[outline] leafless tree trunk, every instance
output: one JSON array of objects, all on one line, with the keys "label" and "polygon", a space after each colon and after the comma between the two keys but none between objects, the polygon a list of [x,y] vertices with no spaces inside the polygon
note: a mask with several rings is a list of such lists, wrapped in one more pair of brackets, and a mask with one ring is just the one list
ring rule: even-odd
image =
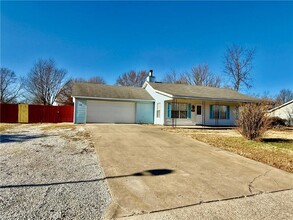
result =
[{"label": "leafless tree trunk", "polygon": [[118,77],[116,81],[116,85],[123,86],[130,86],[141,87],[145,81],[148,75],[148,72],[144,70],[136,72],[137,71],[132,70],[129,72],[125,73]]},{"label": "leafless tree trunk", "polygon": [[226,52],[224,56],[224,65],[225,63],[224,71],[229,77],[231,81],[232,85],[232,88],[237,91],[239,90],[242,84],[243,84],[248,88],[252,87],[251,86],[251,82],[250,75],[252,68],[252,62],[254,57],[255,51],[255,49],[247,49],[237,45],[233,45],[229,47],[227,47]]},{"label": "leafless tree trunk", "polygon": [[30,71],[25,79],[24,78],[25,84],[25,88],[29,95],[30,99],[33,103],[47,105],[51,105],[54,103],[57,96],[63,86],[63,82],[67,72],[66,70],[57,68],[54,61],[50,59],[46,60],[41,59],[36,63],[35,63],[33,67]]},{"label": "leafless tree trunk", "polygon": [[17,97],[19,93],[21,88],[21,84],[18,83],[17,80],[16,74],[13,71],[6,68],[1,68],[0,89],[0,103],[14,103],[17,101]]},{"label": "leafless tree trunk", "polygon": [[209,69],[208,65],[197,65],[199,66],[195,66],[191,69],[191,73],[187,73],[183,75],[183,80],[185,80],[188,84],[192,85],[205,86],[216,87],[220,87],[221,85],[221,78],[218,76],[210,72]]}]

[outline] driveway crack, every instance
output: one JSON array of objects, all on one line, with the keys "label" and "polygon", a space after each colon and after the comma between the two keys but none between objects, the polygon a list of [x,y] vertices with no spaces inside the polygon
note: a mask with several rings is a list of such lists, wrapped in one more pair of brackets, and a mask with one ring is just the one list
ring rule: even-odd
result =
[{"label": "driveway crack", "polygon": [[[248,188],[250,193],[254,193],[251,191],[256,188],[253,186],[253,185],[256,180],[262,177],[264,177],[272,170],[269,170],[264,173],[260,175],[259,175],[256,177],[250,182],[249,181]],[[258,189],[259,193],[263,193],[263,191],[259,190]]]}]

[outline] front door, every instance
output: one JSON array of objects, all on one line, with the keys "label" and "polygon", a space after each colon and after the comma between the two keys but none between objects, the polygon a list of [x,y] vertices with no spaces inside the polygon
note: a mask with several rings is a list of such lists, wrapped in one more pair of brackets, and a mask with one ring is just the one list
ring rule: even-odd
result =
[{"label": "front door", "polygon": [[202,124],[202,106],[201,105],[197,105],[196,108],[196,125],[201,124]]}]

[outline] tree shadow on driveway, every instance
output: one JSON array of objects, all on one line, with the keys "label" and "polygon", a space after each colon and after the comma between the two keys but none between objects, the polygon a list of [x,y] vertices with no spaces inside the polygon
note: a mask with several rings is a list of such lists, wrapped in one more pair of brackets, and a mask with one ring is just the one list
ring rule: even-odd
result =
[{"label": "tree shadow on driveway", "polygon": [[123,178],[133,176],[157,176],[170,174],[176,171],[168,169],[151,169],[153,170],[148,170],[131,174],[127,175],[111,176],[97,179],[85,180],[70,181],[58,182],[47,183],[33,184],[27,184],[7,185],[2,185],[1,184],[0,189],[11,188],[33,187],[41,187],[59,185],[69,184],[86,183],[97,182],[102,181],[108,179],[112,179]]}]

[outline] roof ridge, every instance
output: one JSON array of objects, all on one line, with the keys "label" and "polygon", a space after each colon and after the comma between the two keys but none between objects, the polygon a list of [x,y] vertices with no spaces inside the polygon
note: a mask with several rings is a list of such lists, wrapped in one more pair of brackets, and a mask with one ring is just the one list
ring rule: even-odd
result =
[{"label": "roof ridge", "polygon": [[[217,89],[226,90],[242,94],[243,93],[241,93],[230,88],[216,87],[211,86],[197,85],[193,85],[181,83],[164,83],[152,82],[149,84],[165,85],[173,85],[178,86],[176,85],[180,86],[183,85],[181,86],[195,87],[206,88]],[[245,95],[244,93],[243,95]]]},{"label": "roof ridge", "polygon": [[115,85],[103,84],[99,83],[85,82],[74,82],[74,84],[87,84],[101,86],[116,87],[127,88],[142,89],[143,89],[142,87],[130,86],[125,86]]}]

